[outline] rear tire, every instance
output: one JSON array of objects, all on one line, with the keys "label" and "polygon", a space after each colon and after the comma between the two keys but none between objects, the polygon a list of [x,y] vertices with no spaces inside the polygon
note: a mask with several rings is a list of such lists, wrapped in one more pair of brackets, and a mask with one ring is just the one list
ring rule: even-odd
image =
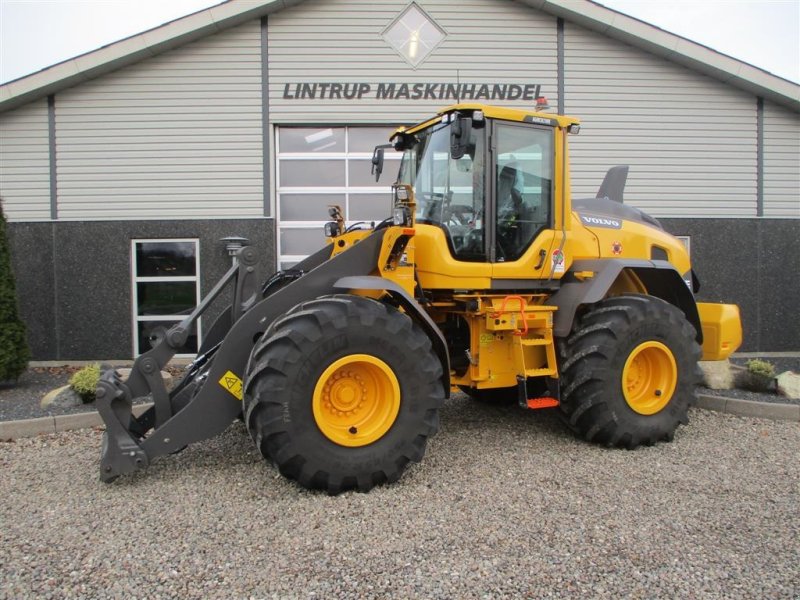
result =
[{"label": "rear tire", "polygon": [[351,488],[366,492],[377,484],[396,481],[410,462],[422,460],[428,438],[438,430],[438,410],[446,396],[442,382],[442,367],[425,332],[409,316],[372,299],[350,295],[337,295],[302,303],[273,324],[254,348],[247,369],[244,398],[245,422],[263,456],[275,463],[282,474],[307,488],[325,490],[332,495]]},{"label": "rear tire", "polygon": [[658,298],[641,295],[624,295],[600,301],[581,317],[576,330],[560,348],[561,374],[561,411],[568,425],[586,440],[606,445],[633,449],[642,444],[651,445],[662,440],[671,441],[678,425],[688,423],[687,409],[694,403],[700,348],[696,341],[696,332],[678,308]]}]

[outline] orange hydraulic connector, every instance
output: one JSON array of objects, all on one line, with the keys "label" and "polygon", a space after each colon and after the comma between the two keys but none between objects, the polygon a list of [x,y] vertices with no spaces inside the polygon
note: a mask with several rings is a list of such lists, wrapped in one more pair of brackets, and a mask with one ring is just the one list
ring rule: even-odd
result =
[{"label": "orange hydraulic connector", "polygon": [[528,334],[528,325],[525,313],[526,309],[526,300],[520,296],[515,295],[505,296],[498,312],[491,314],[492,318],[498,318],[505,313],[510,311],[506,311],[506,305],[509,300],[518,300],[520,304],[519,310],[522,322],[523,328],[519,330],[514,331],[512,335],[520,336]]}]

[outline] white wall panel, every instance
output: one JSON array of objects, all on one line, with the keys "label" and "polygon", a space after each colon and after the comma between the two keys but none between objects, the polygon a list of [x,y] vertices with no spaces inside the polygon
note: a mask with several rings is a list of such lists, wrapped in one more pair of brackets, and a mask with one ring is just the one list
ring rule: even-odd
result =
[{"label": "white wall panel", "polygon": [[4,213],[8,221],[37,221],[50,219],[50,187],[48,119],[46,98],[5,113],[0,114],[0,196],[2,200]]},{"label": "white wall panel", "polygon": [[566,113],[583,119],[580,135],[570,137],[574,197],[590,197],[595,194],[608,168],[620,164],[631,165],[624,200],[658,217],[751,217],[756,215],[757,138],[757,114],[755,97],[658,57],[566,22],[565,27],[565,85]]},{"label": "white wall panel", "polygon": [[769,102],[765,102],[764,113],[764,217],[800,217],[800,115],[791,112],[784,108]]},{"label": "white wall panel", "polygon": [[173,50],[56,95],[56,116],[59,218],[64,220],[205,218],[212,217],[255,217],[263,215],[261,68],[260,23],[256,20]]},{"label": "white wall panel", "polygon": [[[405,0],[309,0],[269,17],[270,118],[277,123],[375,123],[398,124],[415,122],[454,102],[450,100],[377,100],[374,92],[378,83],[456,83],[458,70],[461,83],[520,83],[541,84],[541,93],[554,105],[557,101],[557,83],[556,18],[509,0],[416,0],[418,4],[448,35],[427,59],[414,69],[382,37],[382,33],[410,3]],[[299,82],[370,83],[373,92],[359,100],[308,100],[284,99],[285,85]],[[510,106],[531,106],[531,102],[504,102]]]}]

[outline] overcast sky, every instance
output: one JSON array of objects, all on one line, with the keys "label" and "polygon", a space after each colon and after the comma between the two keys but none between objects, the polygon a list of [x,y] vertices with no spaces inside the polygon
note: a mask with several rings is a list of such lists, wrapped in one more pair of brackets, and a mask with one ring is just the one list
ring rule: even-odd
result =
[{"label": "overcast sky", "polygon": [[[18,78],[56,63],[215,4],[219,0],[0,0],[0,84]],[[754,65],[784,78],[800,83],[800,0],[602,0],[602,4]]]}]

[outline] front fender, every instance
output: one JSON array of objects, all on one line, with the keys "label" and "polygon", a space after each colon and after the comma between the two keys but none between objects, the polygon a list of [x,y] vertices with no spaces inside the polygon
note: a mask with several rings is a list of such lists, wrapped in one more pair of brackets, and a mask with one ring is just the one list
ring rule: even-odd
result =
[{"label": "front fender", "polygon": [[442,333],[422,306],[401,286],[393,281],[376,276],[348,276],[340,279],[334,284],[334,288],[347,291],[366,290],[377,290],[384,291],[397,302],[416,323],[421,326],[431,340],[434,349],[441,362],[443,371],[442,380],[446,396],[449,397],[450,391],[450,369],[449,356],[445,339]]}]

